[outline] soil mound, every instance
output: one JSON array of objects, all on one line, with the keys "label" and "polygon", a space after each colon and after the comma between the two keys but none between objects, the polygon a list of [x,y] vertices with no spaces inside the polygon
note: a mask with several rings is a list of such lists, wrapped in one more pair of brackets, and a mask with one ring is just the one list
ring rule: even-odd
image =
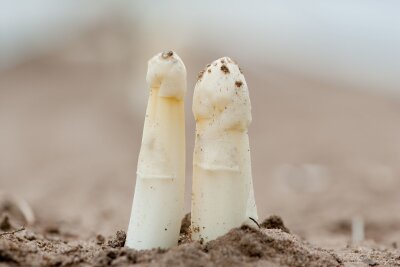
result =
[{"label": "soil mound", "polygon": [[[125,235],[124,231],[118,231],[115,236],[107,239],[100,235],[92,240],[78,240],[64,237],[61,231],[38,233],[27,230],[0,233],[0,264],[5,263],[9,266],[125,266],[133,265],[144,266],[294,266],[340,266],[341,262],[339,258],[326,250],[316,248],[281,229],[269,229],[265,228],[255,229],[245,226],[234,229],[222,237],[204,244],[187,239],[189,226],[187,222],[190,218],[188,214],[183,221],[183,225],[181,235],[184,235],[183,241],[179,246],[166,250],[158,249],[138,251],[124,247]],[[284,228],[283,222],[276,216],[269,221],[279,222],[272,228]]]}]

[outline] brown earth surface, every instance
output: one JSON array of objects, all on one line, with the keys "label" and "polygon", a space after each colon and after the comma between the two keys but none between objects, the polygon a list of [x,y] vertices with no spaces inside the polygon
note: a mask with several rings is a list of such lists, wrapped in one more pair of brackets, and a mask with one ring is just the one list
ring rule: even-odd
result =
[{"label": "brown earth surface", "polygon": [[[186,234],[188,229],[182,229],[182,239],[187,240],[170,249],[157,249],[138,251],[124,247],[126,235],[124,231],[118,231],[115,235],[108,238],[98,235],[94,238],[83,240],[76,237],[65,229],[55,227],[51,228],[31,230],[21,229],[3,233],[0,237],[0,266],[128,266],[132,265],[139,266],[289,266],[293,267],[310,266],[325,266],[329,267],[340,266],[377,266],[381,264],[392,266],[400,266],[400,252],[394,249],[371,248],[362,246],[355,248],[348,247],[340,252],[316,247],[294,235],[281,230],[286,228],[279,217],[274,216],[265,220],[261,225],[270,226],[270,228],[253,229],[247,226],[231,230],[228,234],[205,244],[188,240]],[[187,221],[182,224],[183,228],[188,227]]]}]

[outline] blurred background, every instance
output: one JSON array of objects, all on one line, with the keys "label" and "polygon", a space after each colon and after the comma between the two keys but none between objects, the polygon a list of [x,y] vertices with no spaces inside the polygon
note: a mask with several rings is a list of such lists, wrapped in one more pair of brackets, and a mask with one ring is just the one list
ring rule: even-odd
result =
[{"label": "blurred background", "polygon": [[158,52],[173,49],[184,61],[188,71],[188,92],[186,100],[187,144],[187,208],[189,212],[191,167],[195,125],[191,111],[191,99],[198,72],[211,61],[223,56],[229,56],[237,61],[243,70],[250,90],[253,112],[253,122],[250,129],[254,183],[260,219],[278,213],[293,232],[318,244],[333,246],[349,241],[352,218],[361,218],[365,221],[366,238],[389,244],[400,240],[400,122],[400,3],[394,0],[284,1],[276,0],[260,1],[169,1],[42,0],[38,1],[0,1],[0,191],[24,198],[32,207],[39,223],[60,222],[72,225],[84,236],[99,232],[107,235],[127,227],[135,182],[137,158],[140,146],[148,90],[145,80],[148,59]]}]

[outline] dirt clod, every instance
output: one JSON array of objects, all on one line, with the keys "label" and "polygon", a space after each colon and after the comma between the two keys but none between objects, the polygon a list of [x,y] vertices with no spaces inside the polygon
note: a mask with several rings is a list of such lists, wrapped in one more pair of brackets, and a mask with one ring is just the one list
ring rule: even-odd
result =
[{"label": "dirt clod", "polygon": [[126,237],[126,233],[124,231],[120,230],[121,231],[117,231],[116,235],[111,239],[108,241],[108,245],[113,248],[123,247],[125,243]]},{"label": "dirt clod", "polygon": [[0,230],[4,231],[8,231],[12,229],[12,227],[9,220],[9,216],[7,214],[3,216],[2,217],[0,220]]},{"label": "dirt clod", "polygon": [[100,245],[104,244],[105,240],[105,237],[103,235],[99,234],[96,236],[96,242],[99,246]]},{"label": "dirt clod", "polygon": [[237,264],[251,263],[257,261],[276,266],[340,266],[334,257],[327,252],[304,244],[289,234],[276,229],[263,229],[259,230],[245,226],[232,230],[227,234],[213,241],[211,241],[206,245],[206,249],[213,258],[217,259],[217,265],[223,265],[227,266],[232,263]]},{"label": "dirt clod", "polygon": [[283,231],[283,232],[290,233],[289,229],[284,225],[282,218],[276,215],[272,215],[263,221],[260,225],[262,228],[271,229],[279,229]]},{"label": "dirt clod", "polygon": [[36,235],[31,231],[26,231],[24,235],[24,238],[30,241],[36,240]]}]

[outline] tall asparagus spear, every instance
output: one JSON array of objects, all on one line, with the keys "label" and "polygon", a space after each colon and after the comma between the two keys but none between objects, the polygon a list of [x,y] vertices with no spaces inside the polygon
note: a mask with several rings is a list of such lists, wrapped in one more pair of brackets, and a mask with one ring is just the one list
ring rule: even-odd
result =
[{"label": "tall asparagus spear", "polygon": [[254,198],[252,179],[249,141],[247,130],[251,120],[251,106],[248,89],[245,79],[238,66],[229,58],[225,57],[212,62],[200,75],[194,91],[193,111],[196,122],[196,135],[193,159],[192,225],[192,237],[196,240],[202,240],[206,241],[214,239],[226,233],[231,229],[249,221],[249,217],[257,220],[257,211]]},{"label": "tall asparagus spear", "polygon": [[135,192],[126,242],[126,246],[137,249],[166,248],[177,245],[179,236],[181,220],[183,216],[184,204],[185,160],[185,132],[184,99],[186,88],[186,69],[182,61],[175,52],[170,51],[158,54],[149,60],[146,80],[150,88],[150,93],[144,125],[142,141],[138,162]]}]

